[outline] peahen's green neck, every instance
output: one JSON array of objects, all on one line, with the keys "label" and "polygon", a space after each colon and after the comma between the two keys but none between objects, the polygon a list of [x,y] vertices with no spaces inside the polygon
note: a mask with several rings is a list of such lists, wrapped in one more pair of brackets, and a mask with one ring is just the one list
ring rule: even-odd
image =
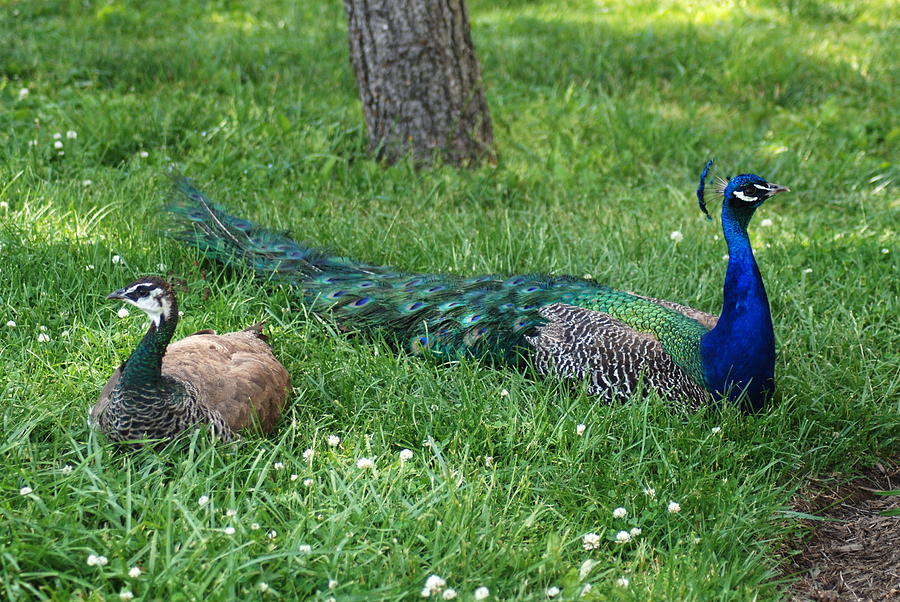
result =
[{"label": "peahen's green neck", "polygon": [[161,378],[161,363],[167,347],[174,334],[178,319],[178,310],[174,299],[172,299],[167,313],[161,314],[159,318],[159,324],[152,321],[148,331],[126,361],[121,375],[120,386],[131,389],[152,386],[158,383]]}]

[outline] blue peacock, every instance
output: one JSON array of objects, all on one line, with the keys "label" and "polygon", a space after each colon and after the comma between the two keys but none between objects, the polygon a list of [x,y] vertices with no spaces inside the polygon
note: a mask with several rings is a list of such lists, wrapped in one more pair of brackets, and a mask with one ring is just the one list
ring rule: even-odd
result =
[{"label": "blue peacock", "polygon": [[[720,181],[717,189],[723,196],[722,225],[729,252],[722,310],[719,317],[675,303],[617,290],[589,280],[568,276],[529,275],[463,277],[403,272],[390,267],[366,264],[297,243],[290,237],[228,214],[223,207],[212,202],[186,178],[176,178],[177,200],[167,208],[174,218],[171,234],[225,265],[247,265],[260,277],[285,283],[294,289],[297,302],[316,312],[329,313],[342,325],[361,332],[381,332],[412,353],[450,360],[476,356],[498,364],[533,366],[538,373],[586,381],[588,391],[609,401],[627,399],[643,382],[679,407],[693,408],[727,399],[747,411],[760,410],[774,394],[775,343],[771,316],[763,281],[752,251],[747,229],[754,212],[771,196],[789,189],[749,173]],[[711,160],[702,172],[697,193],[701,209],[707,213],[703,191]]]}]

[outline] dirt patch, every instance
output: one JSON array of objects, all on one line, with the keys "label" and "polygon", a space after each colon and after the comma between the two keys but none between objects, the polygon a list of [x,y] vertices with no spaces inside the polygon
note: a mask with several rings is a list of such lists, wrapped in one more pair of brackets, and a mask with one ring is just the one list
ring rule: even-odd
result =
[{"label": "dirt patch", "polygon": [[792,505],[795,511],[822,517],[829,520],[802,520],[813,532],[803,543],[799,553],[792,556],[786,572],[791,577],[800,577],[790,592],[790,602],[900,601],[900,516],[882,516],[883,511],[900,508],[900,496],[881,496],[874,492],[900,489],[900,467],[895,464],[888,467],[878,464],[863,476],[848,482],[840,478],[814,482],[799,493]]}]

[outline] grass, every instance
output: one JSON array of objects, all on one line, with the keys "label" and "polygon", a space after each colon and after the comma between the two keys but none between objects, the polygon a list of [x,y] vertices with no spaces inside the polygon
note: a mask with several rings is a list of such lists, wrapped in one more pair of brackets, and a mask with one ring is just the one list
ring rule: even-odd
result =
[{"label": "grass", "polygon": [[[36,0],[4,3],[0,16],[0,249],[0,325],[0,380],[0,591],[6,599],[114,599],[125,589],[141,599],[416,599],[430,573],[441,575],[463,600],[485,585],[496,599],[544,599],[547,587],[597,600],[769,600],[784,596],[781,555],[798,546],[799,528],[786,509],[805,477],[851,473],[900,451],[900,355],[897,223],[897,8],[887,1],[607,2],[469,1],[470,14],[496,131],[499,164],[468,171],[381,166],[368,158],[340,3],[272,1],[152,2]],[[236,212],[360,258],[420,271],[589,273],[608,284],[717,311],[726,252],[717,226],[704,221],[692,197],[697,171],[712,153],[724,174],[750,170],[794,189],[762,207],[751,231],[774,311],[782,403],[761,415],[745,418],[730,410],[677,416],[651,395],[610,407],[562,384],[468,362],[443,367],[394,353],[381,342],[344,338],[331,323],[288,308],[288,291],[262,287],[247,274],[222,270],[158,235],[158,209],[167,194],[166,169],[172,162]],[[183,335],[199,328],[237,329],[265,317],[277,352],[293,375],[296,392],[275,436],[213,447],[198,433],[168,450],[121,454],[88,430],[84,416],[108,376],[139,339],[143,318],[119,319],[104,295],[141,274],[162,272],[182,281]],[[641,528],[632,543],[614,544],[618,530]],[[583,550],[583,534],[600,534],[599,549]],[[88,567],[88,554],[105,555],[109,564]],[[374,458],[374,471],[355,467],[360,457]]]}]

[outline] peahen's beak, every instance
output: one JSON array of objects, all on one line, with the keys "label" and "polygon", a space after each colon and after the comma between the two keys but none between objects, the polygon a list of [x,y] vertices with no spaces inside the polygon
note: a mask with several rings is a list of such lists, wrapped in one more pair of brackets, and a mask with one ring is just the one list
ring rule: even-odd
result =
[{"label": "peahen's beak", "polygon": [[125,288],[121,288],[108,294],[106,298],[109,299],[126,299],[125,294]]}]

